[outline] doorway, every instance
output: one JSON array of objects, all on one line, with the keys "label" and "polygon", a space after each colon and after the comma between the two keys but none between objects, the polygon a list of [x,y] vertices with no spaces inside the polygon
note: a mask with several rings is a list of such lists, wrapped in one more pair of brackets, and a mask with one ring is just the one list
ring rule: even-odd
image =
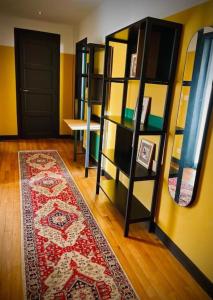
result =
[{"label": "doorway", "polygon": [[40,138],[57,137],[59,134],[59,82],[60,60],[60,35],[29,30],[15,28],[15,50],[16,72],[16,84],[17,106],[18,134],[20,138]]}]

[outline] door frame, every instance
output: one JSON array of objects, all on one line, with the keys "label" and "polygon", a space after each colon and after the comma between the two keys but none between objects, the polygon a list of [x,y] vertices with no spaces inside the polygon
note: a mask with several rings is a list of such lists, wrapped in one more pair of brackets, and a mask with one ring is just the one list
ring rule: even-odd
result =
[{"label": "door frame", "polygon": [[[15,67],[16,89],[16,99],[17,117],[18,137],[21,138],[23,137],[22,132],[22,123],[21,118],[22,120],[21,99],[21,92],[20,94],[21,86],[21,82],[20,77],[21,71],[19,51],[20,49],[20,35],[23,33],[31,33],[32,35],[36,34],[40,34],[47,37],[48,38],[54,39],[57,44],[56,54],[58,58],[57,61],[59,62],[56,64],[57,72],[57,87],[56,91],[57,105],[57,110],[56,114],[57,122],[57,129],[56,136],[54,137],[59,137],[60,112],[60,35],[58,34],[51,33],[33,30],[24,29],[20,28],[14,28],[15,58]],[[32,137],[35,138],[40,138],[38,137]]]}]

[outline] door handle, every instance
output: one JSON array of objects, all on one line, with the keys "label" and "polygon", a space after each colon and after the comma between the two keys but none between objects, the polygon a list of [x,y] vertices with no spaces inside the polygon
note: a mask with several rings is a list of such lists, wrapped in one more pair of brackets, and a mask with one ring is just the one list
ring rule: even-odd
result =
[{"label": "door handle", "polygon": [[22,92],[26,92],[26,93],[30,91],[27,89],[21,89]]}]

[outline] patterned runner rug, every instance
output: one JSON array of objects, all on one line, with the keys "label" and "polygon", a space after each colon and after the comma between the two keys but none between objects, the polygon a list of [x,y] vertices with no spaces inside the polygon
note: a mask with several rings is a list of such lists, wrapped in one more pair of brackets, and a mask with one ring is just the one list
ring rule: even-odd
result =
[{"label": "patterned runner rug", "polygon": [[19,152],[20,175],[21,179],[22,208],[23,242],[25,293],[27,299],[37,300],[46,299],[68,300],[74,299],[79,300],[106,299],[137,299],[135,293],[107,242],[79,191],[56,150],[49,151],[27,151]]}]

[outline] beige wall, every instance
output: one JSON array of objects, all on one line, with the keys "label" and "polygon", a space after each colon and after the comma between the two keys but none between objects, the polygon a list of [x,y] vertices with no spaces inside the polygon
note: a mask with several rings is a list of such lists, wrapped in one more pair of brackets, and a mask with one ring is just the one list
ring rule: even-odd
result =
[{"label": "beige wall", "polygon": [[103,43],[105,39],[105,36],[130,24],[149,16],[153,17],[162,18],[191,7],[200,3],[205,2],[205,0],[160,0],[106,0],[100,5],[79,24],[75,28],[76,41],[88,36],[88,41],[91,42]]}]

